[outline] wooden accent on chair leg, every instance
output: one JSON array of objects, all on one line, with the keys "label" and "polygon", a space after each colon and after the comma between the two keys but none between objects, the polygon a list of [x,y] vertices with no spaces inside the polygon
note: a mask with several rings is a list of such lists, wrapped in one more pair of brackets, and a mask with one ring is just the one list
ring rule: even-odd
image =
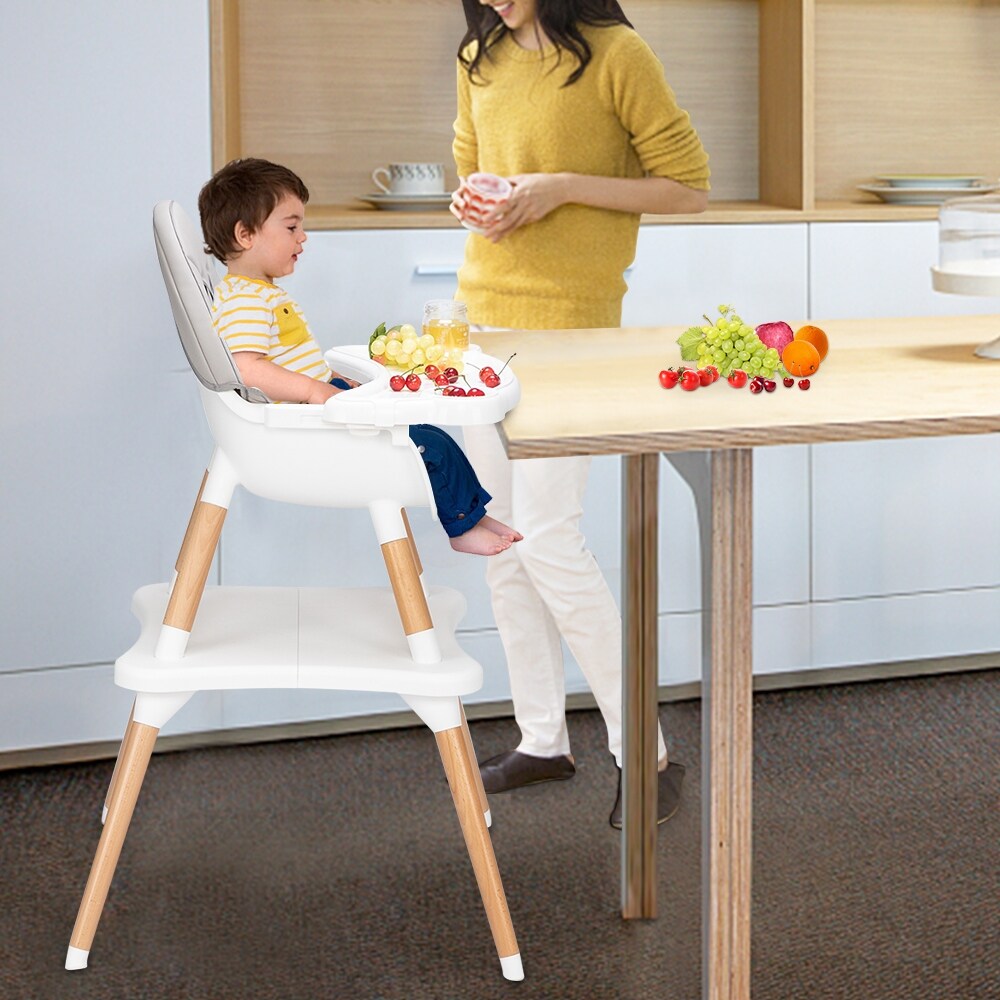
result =
[{"label": "wooden accent on chair leg", "polygon": [[408,636],[431,629],[433,625],[423,588],[421,584],[410,540],[406,537],[382,544],[381,548],[405,634]]},{"label": "wooden accent on chair leg", "polygon": [[418,576],[423,573],[422,565],[405,508],[401,508],[401,515],[411,549],[414,562]]},{"label": "wooden accent on chair leg", "polygon": [[185,533],[175,564],[175,570],[180,571],[181,554],[187,546],[195,519],[195,514],[201,501],[205,485],[209,474],[207,469],[203,476],[187,527]]},{"label": "wooden accent on chair leg", "polygon": [[129,716],[122,742],[120,746],[112,776],[104,802],[104,818],[110,811],[115,797],[122,759],[126,754],[127,747],[134,734],[134,726],[135,698]]},{"label": "wooden accent on chair leg", "polygon": [[482,810],[486,814],[490,809],[488,799],[486,794],[477,760],[475,750],[464,709],[460,702],[460,709],[462,720],[462,729],[467,751],[472,763],[472,769],[477,792]]},{"label": "wooden accent on chair leg", "polygon": [[227,509],[216,505],[199,501],[194,508],[189,527],[177,561],[178,576],[171,593],[163,623],[187,632],[191,631],[221,532]]},{"label": "wooden accent on chair leg", "polygon": [[518,954],[518,948],[493,848],[475,787],[474,773],[477,769],[469,753],[461,726],[435,733],[436,739],[453,798],[498,954],[501,959]]},{"label": "wooden accent on chair leg", "polygon": [[132,723],[132,736],[123,750],[115,797],[102,832],[69,945],[85,952],[90,950],[127,831],[158,732],[156,728],[139,723]]}]

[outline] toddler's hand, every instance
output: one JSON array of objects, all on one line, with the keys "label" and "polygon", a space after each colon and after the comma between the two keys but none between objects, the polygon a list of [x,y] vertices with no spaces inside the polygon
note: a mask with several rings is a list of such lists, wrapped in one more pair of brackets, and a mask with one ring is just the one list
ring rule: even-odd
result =
[{"label": "toddler's hand", "polygon": [[328,383],[315,380],[315,385],[310,388],[309,395],[302,402],[308,404],[323,404],[331,397],[341,392],[346,391],[336,387]]}]

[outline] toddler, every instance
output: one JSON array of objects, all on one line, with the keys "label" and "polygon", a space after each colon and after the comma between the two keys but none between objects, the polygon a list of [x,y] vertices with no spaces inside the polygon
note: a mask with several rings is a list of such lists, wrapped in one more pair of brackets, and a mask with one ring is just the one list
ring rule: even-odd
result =
[{"label": "toddler", "polygon": [[[245,385],[258,388],[273,401],[318,404],[359,384],[330,369],[297,304],[274,281],[293,272],[307,238],[303,225],[308,191],[301,179],[288,168],[260,159],[236,159],[217,172],[199,193],[199,211],[207,251],[227,266],[227,274],[216,287],[212,322],[229,349]],[[440,520],[454,550],[488,556],[500,553],[522,538],[519,532],[486,515],[486,505],[492,498],[479,482],[461,447],[437,426],[411,425],[408,431],[425,464]]]}]

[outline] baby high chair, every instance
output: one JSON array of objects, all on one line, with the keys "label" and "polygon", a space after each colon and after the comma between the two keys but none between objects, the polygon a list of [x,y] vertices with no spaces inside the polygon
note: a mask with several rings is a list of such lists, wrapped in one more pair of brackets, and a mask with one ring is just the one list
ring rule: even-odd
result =
[{"label": "baby high chair", "polygon": [[[141,587],[131,604],[142,628],[136,644],[116,661],[115,683],[137,692],[104,806],[104,826],[67,952],[66,969],[84,969],[158,730],[198,691],[255,688],[310,688],[397,692],[435,735],[505,978],[523,979],[522,964],[488,830],[489,812],[460,699],[482,686],[482,668],[459,647],[453,633],[466,607],[456,590],[426,585],[404,507],[435,506],[423,462],[407,434],[409,423],[494,423],[517,402],[518,386],[510,369],[495,394],[471,399],[391,393],[385,368],[371,361],[364,347],[327,352],[332,367],[364,384],[321,405],[271,404],[259,390],[243,385],[230,353],[213,329],[210,312],[215,277],[198,232],[176,202],[160,202],[154,208],[154,233],[159,260],[181,342],[200,384],[201,398],[216,445],[184,537],[172,583]],[[392,589],[204,587],[230,500],[237,484],[265,498],[300,504],[369,509]],[[385,626],[397,612],[403,631]]]}]

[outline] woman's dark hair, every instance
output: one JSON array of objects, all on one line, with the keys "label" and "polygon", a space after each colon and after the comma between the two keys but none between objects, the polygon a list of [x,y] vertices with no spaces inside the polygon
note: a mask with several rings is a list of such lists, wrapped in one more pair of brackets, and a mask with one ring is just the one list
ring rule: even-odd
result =
[{"label": "woman's dark hair", "polygon": [[242,222],[251,233],[259,230],[283,196],[297,196],[305,205],[310,195],[301,179],[290,169],[263,159],[245,158],[231,161],[219,170],[204,186],[199,194],[198,205],[206,251],[224,263],[242,251],[235,239],[235,226]]},{"label": "woman's dark hair", "polygon": [[[537,0],[537,14],[539,27],[543,35],[555,45],[560,54],[564,49],[574,56],[578,64],[562,86],[571,85],[580,78],[592,56],[590,47],[580,29],[580,25],[607,25],[619,23],[632,27],[617,0]],[[492,6],[480,4],[480,0],[462,0],[468,29],[460,44],[458,58],[473,80],[477,73],[481,76],[481,62],[484,57],[489,58],[489,50],[502,39],[508,30]],[[464,52],[472,42],[476,42],[474,55],[469,59]]]}]

